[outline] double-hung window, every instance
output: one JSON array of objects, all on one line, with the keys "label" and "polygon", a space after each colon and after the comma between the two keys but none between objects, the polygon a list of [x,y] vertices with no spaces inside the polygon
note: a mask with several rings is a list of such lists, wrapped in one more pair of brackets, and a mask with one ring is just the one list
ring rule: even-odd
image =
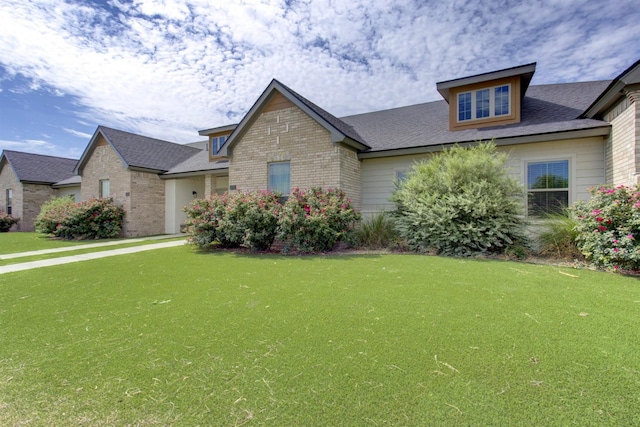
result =
[{"label": "double-hung window", "polygon": [[8,215],[12,215],[12,201],[13,197],[12,193],[12,189],[7,189],[6,192],[6,212]]},{"label": "double-hung window", "polygon": [[510,84],[497,86],[459,93],[457,96],[458,115],[457,116],[458,122],[504,116],[511,114],[510,98]]},{"label": "double-hung window", "polygon": [[269,170],[268,185],[269,190],[280,192],[284,197],[290,193],[290,163],[288,162],[279,162],[269,163]]},{"label": "double-hung window", "polygon": [[528,162],[527,167],[528,215],[533,216],[543,216],[547,214],[558,213],[569,205],[569,160],[557,160],[555,161],[550,161]]},{"label": "double-hung window", "polygon": [[108,179],[104,179],[99,181],[99,197],[102,198],[110,197],[110,182]]}]

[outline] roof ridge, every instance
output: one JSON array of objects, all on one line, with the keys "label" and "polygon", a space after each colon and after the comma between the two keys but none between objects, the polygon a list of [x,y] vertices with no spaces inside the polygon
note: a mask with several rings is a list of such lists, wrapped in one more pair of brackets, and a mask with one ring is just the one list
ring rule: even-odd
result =
[{"label": "roof ridge", "polygon": [[47,157],[55,159],[70,160],[78,161],[78,159],[74,158],[58,156],[49,155],[45,154],[34,153],[22,151],[6,149],[3,149],[2,152],[5,153],[10,152],[8,153],[13,153],[29,155],[37,156],[42,157]]}]

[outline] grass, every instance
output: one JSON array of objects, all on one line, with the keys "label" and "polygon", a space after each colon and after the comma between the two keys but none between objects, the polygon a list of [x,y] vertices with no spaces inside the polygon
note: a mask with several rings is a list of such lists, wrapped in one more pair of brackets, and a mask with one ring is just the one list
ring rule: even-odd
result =
[{"label": "grass", "polygon": [[95,240],[77,241],[59,240],[50,238],[43,234],[31,232],[10,232],[6,233],[0,233],[0,254],[5,254],[56,248],[73,246],[91,243],[95,243]]},{"label": "grass", "polygon": [[[60,252],[17,257],[17,258],[2,259],[2,255],[7,255],[22,252],[17,250],[4,249],[5,253],[0,253],[0,266],[54,258],[64,257],[72,255],[77,255],[110,250],[147,245],[160,242],[159,240],[118,239],[100,239],[102,240],[75,241],[76,245],[67,245],[58,247],[44,248],[39,249],[54,249],[62,247],[68,248],[70,250]],[[32,242],[32,238],[28,235],[17,241],[23,244],[16,247],[27,248],[23,251],[40,250],[31,248],[40,246],[40,240],[35,240],[36,244],[27,245]],[[109,246],[85,248],[88,243],[105,243],[108,242],[113,243]],[[163,242],[186,239],[184,237],[170,237],[160,240]],[[21,233],[25,235],[30,233]],[[59,242],[57,239],[53,241]]]},{"label": "grass", "polygon": [[637,321],[640,308],[640,288],[637,279],[604,273],[507,262],[405,255],[317,257],[251,256],[224,253],[196,254],[187,246],[16,273],[0,276],[0,425],[370,425],[640,425],[640,365]]}]

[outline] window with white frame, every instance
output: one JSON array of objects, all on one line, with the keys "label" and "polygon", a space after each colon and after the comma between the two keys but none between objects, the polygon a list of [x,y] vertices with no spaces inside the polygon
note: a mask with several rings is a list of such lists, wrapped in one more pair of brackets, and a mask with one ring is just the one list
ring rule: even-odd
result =
[{"label": "window with white frame", "polygon": [[7,189],[6,192],[6,211],[7,215],[12,215],[12,201],[13,197],[12,193],[12,189]]},{"label": "window with white frame", "polygon": [[553,161],[536,161],[527,163],[527,190],[528,194],[527,211],[529,216],[542,216],[560,212],[569,205],[569,160],[555,160]]},{"label": "window with white frame", "polygon": [[99,181],[99,197],[102,198],[110,197],[110,182],[108,179],[104,179]]},{"label": "window with white frame", "polygon": [[509,115],[511,113],[510,96],[510,84],[497,86],[459,93],[457,96],[457,101],[458,113],[457,118],[458,122]]},{"label": "window with white frame", "polygon": [[283,195],[288,195],[290,192],[290,162],[279,162],[269,163],[269,169],[268,186],[269,190],[279,192]]},{"label": "window with white frame", "polygon": [[211,137],[211,146],[210,151],[212,155],[216,155],[218,153],[228,137],[228,135],[223,136]]}]

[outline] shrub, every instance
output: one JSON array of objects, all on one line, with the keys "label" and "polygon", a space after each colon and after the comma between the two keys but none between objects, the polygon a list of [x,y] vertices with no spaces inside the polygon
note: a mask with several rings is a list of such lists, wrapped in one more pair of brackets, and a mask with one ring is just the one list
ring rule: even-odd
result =
[{"label": "shrub", "polygon": [[114,238],[119,236],[124,216],[124,210],[120,207],[115,206],[111,198],[102,198],[100,199],[91,199],[84,202],[78,203],[67,213],[54,232],[54,236],[66,239],[91,239]]},{"label": "shrub", "polygon": [[64,197],[57,197],[52,198],[42,205],[40,212],[35,220],[35,228],[37,232],[48,234],[54,234],[59,225],[63,222],[64,218],[74,210],[76,206],[76,204],[71,196],[66,196]]},{"label": "shrub", "polygon": [[522,199],[523,191],[519,183],[508,176],[505,166],[508,154],[498,153],[493,143],[481,143],[468,149],[456,146],[415,165],[393,194],[392,199],[396,205],[395,218],[398,230],[411,249],[418,251],[429,251],[449,255],[467,255],[487,253],[503,253],[510,245],[520,245],[525,241],[522,214]]},{"label": "shrub", "polygon": [[577,249],[576,240],[579,234],[577,228],[578,222],[572,213],[570,209],[564,209],[561,213],[549,215],[546,219],[544,226],[544,230],[538,235],[539,251],[541,255],[569,259],[582,258],[582,253]]},{"label": "shrub", "polygon": [[389,214],[385,212],[380,212],[372,216],[365,218],[360,224],[356,231],[358,244],[364,247],[373,249],[382,248],[387,248],[399,245],[400,237],[396,229],[393,221]]},{"label": "shrub", "polygon": [[331,250],[338,241],[344,241],[348,239],[354,225],[360,218],[360,214],[354,210],[350,201],[342,190],[324,190],[320,188],[310,188],[306,190],[294,188],[284,205],[278,221],[280,238],[286,242],[285,251],[292,249],[305,253],[321,252]]},{"label": "shrub", "polygon": [[189,237],[188,241],[202,248],[207,248],[214,245],[220,245],[224,247],[237,247],[240,243],[235,243],[227,239],[224,230],[224,220],[226,216],[226,210],[229,195],[226,193],[223,195],[213,195],[208,199],[196,199],[184,208],[187,218],[185,223]]},{"label": "shrub", "polygon": [[278,214],[281,207],[279,201],[280,194],[265,191],[242,192],[220,195],[214,195],[208,199],[201,199],[195,200],[183,210],[187,215],[186,225],[190,235],[189,240],[193,243],[202,248],[218,245],[226,248],[243,246],[253,250],[268,250],[272,244],[277,234]]},{"label": "shrub", "polygon": [[8,232],[14,224],[17,224],[20,220],[20,218],[16,218],[11,215],[6,214],[6,212],[2,211],[0,211],[0,232]]},{"label": "shrub", "polygon": [[640,245],[637,240],[640,239],[640,187],[631,188],[626,186],[611,187],[605,186],[598,188],[594,188],[589,191],[592,195],[590,201],[578,201],[571,209],[578,222],[576,229],[578,233],[576,240],[577,246],[586,259],[592,262],[599,267],[609,269],[640,270]]}]

